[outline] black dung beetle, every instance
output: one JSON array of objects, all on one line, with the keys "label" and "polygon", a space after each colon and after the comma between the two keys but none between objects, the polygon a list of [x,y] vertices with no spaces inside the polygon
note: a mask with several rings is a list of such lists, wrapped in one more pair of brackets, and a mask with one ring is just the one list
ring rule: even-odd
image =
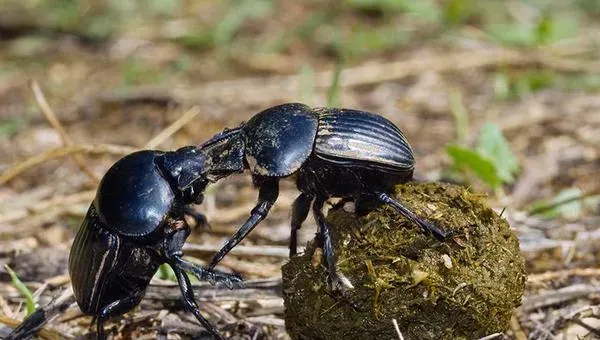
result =
[{"label": "black dung beetle", "polygon": [[[241,278],[235,275],[220,273],[197,266],[182,259],[182,246],[191,232],[183,216],[192,213],[188,206],[193,203],[200,203],[206,182],[199,181],[179,191],[178,178],[170,176],[183,167],[194,169],[193,161],[198,160],[196,148],[182,148],[178,152],[140,151],[129,155],[116,162],[103,177],[94,200],[74,239],[69,258],[69,270],[75,298],[82,312],[97,318],[97,339],[105,339],[103,323],[109,317],[125,313],[137,305],[143,297],[151,279],[161,264],[166,263],[172,268],[177,278],[185,306],[216,339],[223,339],[216,330],[201,314],[195,301],[191,284],[186,272],[194,274],[198,279],[216,283],[223,283],[230,288],[241,283]],[[30,334],[27,329],[16,329],[12,339],[20,339],[19,335]],[[23,323],[41,325],[39,319]],[[201,220],[203,216],[195,214],[191,216]]]},{"label": "black dung beetle", "polygon": [[279,179],[293,177],[301,193],[294,202],[291,223],[290,255],[295,255],[297,246],[297,232],[308,215],[311,206],[320,230],[319,237],[322,243],[329,273],[330,284],[334,290],[343,290],[352,287],[351,283],[336,271],[335,260],[330,231],[322,210],[327,198],[338,197],[355,202],[357,211],[365,211],[369,203],[387,204],[439,240],[445,240],[449,235],[431,223],[417,216],[409,209],[389,195],[395,184],[406,182],[412,179],[415,162],[412,149],[400,129],[380,115],[357,110],[330,108],[311,108],[303,104],[289,103],[267,109],[253,116],[249,121],[234,129],[223,131],[199,147],[204,159],[204,169],[195,168],[192,175],[186,175],[187,181],[180,182],[181,188],[199,182],[213,182],[228,175],[250,169],[254,184],[259,190],[258,201],[249,218],[213,258],[210,265],[211,269],[264,218],[278,197]]}]

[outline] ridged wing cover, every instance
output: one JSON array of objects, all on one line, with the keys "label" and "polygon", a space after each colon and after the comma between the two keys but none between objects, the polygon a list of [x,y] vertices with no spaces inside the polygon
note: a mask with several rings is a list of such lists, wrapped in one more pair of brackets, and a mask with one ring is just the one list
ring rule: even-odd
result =
[{"label": "ridged wing cover", "polygon": [[362,111],[345,109],[319,108],[314,111],[318,113],[319,125],[315,145],[315,153],[320,158],[340,164],[347,164],[362,165],[379,168],[386,171],[403,173],[412,172],[415,163],[412,149],[400,129],[387,119],[377,114]]},{"label": "ridged wing cover", "polygon": [[120,239],[103,228],[93,205],[92,204],[75,237],[71,250],[69,258],[69,271],[76,301],[83,313],[95,315],[102,306],[100,304],[105,286],[110,277],[112,272],[116,266],[120,248]]},{"label": "ridged wing cover", "polygon": [[295,103],[290,103],[273,107],[265,110],[252,117],[243,128],[246,148],[246,159],[252,173],[265,176],[287,176],[298,170],[308,158],[312,152],[318,124],[317,119],[311,108],[303,104]]}]

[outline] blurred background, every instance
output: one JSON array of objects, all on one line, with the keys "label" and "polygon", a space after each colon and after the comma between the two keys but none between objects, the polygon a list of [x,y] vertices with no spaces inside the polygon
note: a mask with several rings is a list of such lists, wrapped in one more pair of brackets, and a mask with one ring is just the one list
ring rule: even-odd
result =
[{"label": "blurred background", "polygon": [[[598,337],[599,270],[600,136],[600,1],[352,0],[337,1],[297,0],[105,0],[95,1],[3,0],[0,9],[0,265],[0,315],[7,320],[20,320],[27,312],[22,301],[45,303],[68,284],[66,257],[73,236],[92,198],[99,178],[121,156],[138,148],[172,149],[201,142],[226,127],[233,127],[263,109],[279,103],[298,101],[315,106],[338,106],[379,112],[403,129],[415,152],[417,180],[456,182],[488,195],[489,203],[508,220],[520,239],[530,275],[523,305],[515,314],[508,331],[497,338],[520,339],[569,339]],[[238,271],[248,278],[264,278],[276,285],[280,266],[285,261],[291,203],[297,193],[292,183],[284,183],[279,201],[269,216],[244,243],[249,252],[223,260],[221,269]],[[199,211],[206,213],[211,224],[210,233],[198,226],[189,241],[196,247],[186,252],[201,261],[209,259],[218,246],[243,223],[257,196],[247,174],[226,179],[212,187]],[[241,302],[205,300],[203,307],[222,330],[243,338],[286,339],[281,298],[275,295]],[[200,329],[172,298],[171,305],[155,296],[124,320],[111,323],[120,338],[154,338],[158,332],[186,338]],[[50,336],[61,338],[85,333],[90,320],[73,312],[51,325]],[[311,219],[303,228],[303,244],[316,230]],[[156,285],[174,279],[168,271],[159,272]],[[172,135],[160,135],[172,123],[183,125]],[[44,95],[55,115],[39,108]],[[74,148],[82,153],[63,157]],[[16,271],[12,278],[4,263]],[[25,293],[38,291],[33,300]]]}]

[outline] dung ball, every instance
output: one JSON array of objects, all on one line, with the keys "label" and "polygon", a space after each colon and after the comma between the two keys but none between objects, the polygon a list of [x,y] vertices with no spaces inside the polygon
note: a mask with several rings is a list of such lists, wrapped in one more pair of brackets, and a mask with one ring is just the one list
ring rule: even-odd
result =
[{"label": "dung ball", "polygon": [[456,185],[408,183],[396,187],[395,197],[419,216],[434,223],[443,230],[452,232],[454,236],[442,242],[424,233],[390,206],[381,205],[360,218],[339,208],[330,210],[326,219],[332,230],[338,271],[348,278],[354,287],[343,294],[332,292],[327,286],[327,272],[321,249],[312,241],[303,253],[290,259],[282,268],[286,328],[292,339],[328,340],[399,339],[393,321],[397,322],[400,331],[405,339],[472,339],[507,330],[513,310],[520,304],[526,278],[523,258],[520,253],[518,241],[506,221],[485,205],[484,197]]}]

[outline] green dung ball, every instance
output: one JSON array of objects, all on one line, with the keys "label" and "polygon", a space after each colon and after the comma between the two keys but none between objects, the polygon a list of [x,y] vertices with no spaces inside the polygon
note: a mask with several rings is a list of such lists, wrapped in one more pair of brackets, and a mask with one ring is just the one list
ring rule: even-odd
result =
[{"label": "green dung ball", "polygon": [[327,287],[327,273],[324,261],[315,250],[315,242],[309,243],[305,253],[292,258],[283,267],[283,287],[286,328],[292,339],[329,340],[399,339],[392,320],[396,320],[404,339],[474,339],[506,330],[513,311],[520,303],[526,279],[523,257],[520,253],[518,241],[506,222],[484,203],[483,197],[455,185],[411,183],[397,186],[396,197],[418,215],[431,221],[444,230],[456,232],[457,236],[441,242],[426,234],[389,206],[381,206],[361,218],[337,208],[330,210],[327,219],[332,229],[338,270],[351,281],[354,287],[343,298],[332,294]]}]

